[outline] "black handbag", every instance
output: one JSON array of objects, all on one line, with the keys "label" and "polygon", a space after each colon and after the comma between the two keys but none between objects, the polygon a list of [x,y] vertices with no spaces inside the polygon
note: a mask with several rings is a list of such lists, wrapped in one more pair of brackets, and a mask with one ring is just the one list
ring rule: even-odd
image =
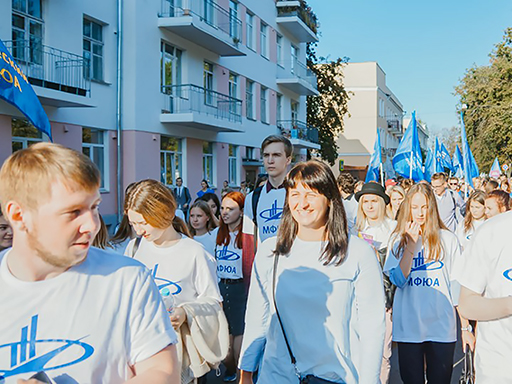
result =
[{"label": "black handbag", "polygon": [[475,384],[475,380],[473,360],[473,352],[471,352],[470,348],[466,346],[466,351],[464,356],[463,363],[464,363],[463,368],[462,375],[459,381],[459,384]]},{"label": "black handbag", "polygon": [[274,258],[273,274],[272,291],[273,298],[275,310],[285,341],[292,365],[299,380],[300,384],[340,384],[328,380],[317,377],[313,375],[307,375],[303,377],[296,364],[296,360],[292,352],[279,314],[276,301],[275,292],[277,269],[279,255],[275,255]]}]

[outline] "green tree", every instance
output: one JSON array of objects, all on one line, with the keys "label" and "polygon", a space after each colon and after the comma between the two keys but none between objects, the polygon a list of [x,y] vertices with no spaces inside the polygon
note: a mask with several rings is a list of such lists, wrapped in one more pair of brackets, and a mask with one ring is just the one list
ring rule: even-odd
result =
[{"label": "green tree", "polygon": [[460,82],[455,88],[455,94],[459,95],[461,103],[467,107],[464,114],[464,120],[466,127],[468,141],[479,167],[483,170],[489,170],[495,157],[498,156],[500,163],[510,163],[512,158],[512,28],[507,28],[504,33],[503,40],[495,45],[495,49],[491,52],[489,65],[472,67],[468,69]]},{"label": "green tree", "polygon": [[343,131],[344,123],[343,118],[348,112],[348,106],[349,94],[345,89],[343,83],[343,67],[349,58],[339,58],[333,61],[329,61],[324,58],[318,59],[316,55],[316,43],[309,43],[307,46],[307,67],[316,74],[319,94],[319,96],[307,96],[307,123],[312,126],[318,128],[319,134],[319,143],[321,147],[319,153],[322,159],[326,161],[332,166],[335,162],[338,156],[337,138]]}]

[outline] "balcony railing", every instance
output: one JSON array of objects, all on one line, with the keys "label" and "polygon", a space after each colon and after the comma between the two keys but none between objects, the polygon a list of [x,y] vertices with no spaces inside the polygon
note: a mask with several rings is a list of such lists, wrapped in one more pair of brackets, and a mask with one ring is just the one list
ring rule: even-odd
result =
[{"label": "balcony railing", "polygon": [[393,133],[400,133],[401,131],[401,124],[400,120],[392,119],[388,120],[387,121],[388,127],[391,131]]},{"label": "balcony railing", "polygon": [[305,122],[292,120],[277,120],[277,125],[283,135],[288,137],[292,139],[299,139],[307,141],[312,143],[319,144],[318,129],[309,125]]},{"label": "balcony railing", "polygon": [[164,113],[178,114],[183,113],[196,113],[208,115],[218,119],[222,119],[241,124],[242,118],[241,112],[242,108],[242,101],[240,100],[218,92],[194,85],[187,84],[185,85],[163,86],[162,91],[165,95],[165,100]]},{"label": "balcony railing", "polygon": [[[313,12],[309,6],[307,6],[304,0],[279,0],[280,5],[277,9],[278,17],[295,16],[302,20],[316,35],[317,33],[318,25],[318,21],[316,16]],[[285,5],[288,1],[291,5]],[[300,4],[297,6],[296,4]]]},{"label": "balcony railing", "polygon": [[310,70],[307,66],[296,59],[290,60],[282,60],[279,64],[278,78],[289,78],[290,74],[294,77],[307,81],[315,89],[317,89],[317,78],[314,72]]},{"label": "balcony railing", "polygon": [[161,0],[161,10],[160,17],[178,17],[196,15],[204,22],[209,25],[226,33],[233,39],[233,42],[236,46],[241,40],[242,22],[233,14],[218,5],[212,0]]},{"label": "balcony railing", "polygon": [[81,56],[43,45],[32,41],[17,40],[15,41],[6,41],[5,44],[13,56],[20,68],[27,77],[31,84],[72,94],[83,96],[90,95],[90,80],[85,77],[89,72],[89,63]]}]

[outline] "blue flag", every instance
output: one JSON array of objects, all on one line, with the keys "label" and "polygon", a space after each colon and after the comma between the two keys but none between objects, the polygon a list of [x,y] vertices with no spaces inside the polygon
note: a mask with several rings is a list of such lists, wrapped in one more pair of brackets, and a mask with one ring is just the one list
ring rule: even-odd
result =
[{"label": "blue flag", "polygon": [[452,172],[454,172],[454,168],[452,162],[451,157],[447,149],[444,144],[445,143],[441,143],[441,163],[443,168],[447,168],[448,169]]},{"label": "blue flag", "polygon": [[393,158],[393,166],[396,172],[404,177],[412,179],[417,182],[423,179],[424,177],[422,169],[423,164],[420,145],[417,130],[417,124],[415,116],[415,111],[413,111],[411,121],[399,144],[395,155]]},{"label": "blue flag", "polygon": [[463,177],[463,158],[460,150],[457,144],[455,151],[452,162],[454,169],[454,173],[455,177],[459,178]]},{"label": "blue flag", "polygon": [[377,128],[377,134],[376,139],[374,145],[374,151],[370,159],[369,167],[366,176],[365,183],[372,181],[379,181],[380,169],[382,162],[381,148],[380,141],[380,134]]},{"label": "blue flag", "polygon": [[434,173],[443,172],[442,161],[439,145],[437,138],[436,139],[435,146],[433,152],[429,147],[425,163],[424,179],[430,182],[431,178]]},{"label": "blue flag", "polygon": [[14,59],[0,39],[0,97],[20,110],[37,129],[49,136],[50,140],[52,139],[51,134],[51,127],[47,116],[35,92],[20,68],[16,63]]},{"label": "blue flag", "polygon": [[466,131],[464,121],[463,113],[461,110],[461,137],[462,143],[463,165],[464,177],[466,181],[473,187],[474,186],[472,180],[473,177],[478,177],[479,173],[478,167],[471,151],[469,144],[467,140]]},{"label": "blue flag", "polygon": [[493,178],[498,178],[501,174],[500,165],[497,157],[496,157],[493,163],[489,173],[489,176]]}]

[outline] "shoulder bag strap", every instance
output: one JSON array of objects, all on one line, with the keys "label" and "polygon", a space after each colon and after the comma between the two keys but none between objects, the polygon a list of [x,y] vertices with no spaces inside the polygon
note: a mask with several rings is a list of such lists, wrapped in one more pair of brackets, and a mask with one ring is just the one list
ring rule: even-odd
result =
[{"label": "shoulder bag strap", "polygon": [[272,292],[275,310],[280,326],[282,330],[285,341],[288,351],[292,365],[294,366],[296,375],[300,378],[301,376],[296,365],[296,360],[292,352],[280,317],[277,306],[275,294],[276,279],[277,273],[278,260],[280,256],[276,254],[274,257],[273,273]]},{"label": "shoulder bag strap", "polygon": [[140,245],[142,238],[143,237],[136,237],[133,248],[132,249],[131,254],[131,258],[135,258],[134,257]]},{"label": "shoulder bag strap", "polygon": [[251,203],[252,203],[253,220],[254,226],[254,237],[253,235],[254,243],[254,252],[255,254],[257,250],[258,240],[258,236],[259,234],[257,220],[257,208],[261,193],[264,186],[261,186],[256,188],[253,192],[252,199]]}]

